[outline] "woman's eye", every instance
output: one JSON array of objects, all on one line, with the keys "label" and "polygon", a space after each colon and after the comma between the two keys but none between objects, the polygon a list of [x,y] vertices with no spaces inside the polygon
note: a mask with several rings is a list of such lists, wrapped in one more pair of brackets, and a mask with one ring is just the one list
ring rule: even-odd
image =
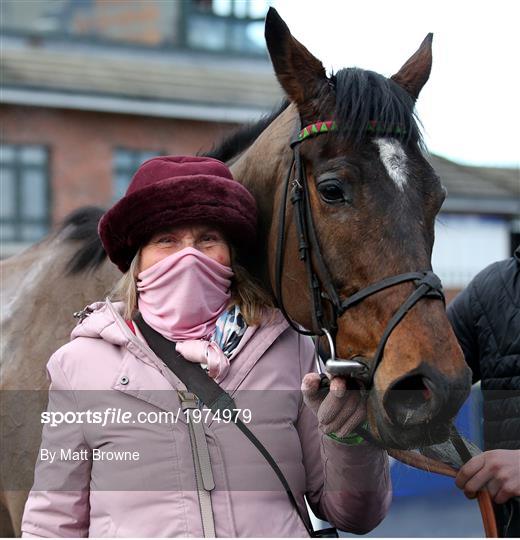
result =
[{"label": "woman's eye", "polygon": [[340,183],[336,180],[328,181],[321,182],[318,186],[318,190],[322,199],[328,203],[335,203],[348,202],[345,196],[344,192]]},{"label": "woman's eye", "polygon": [[156,240],[157,243],[165,244],[166,243],[172,243],[176,240],[173,237],[169,236],[163,236],[165,237],[161,237]]},{"label": "woman's eye", "polygon": [[216,242],[220,239],[214,234],[207,234],[202,237],[202,241],[205,242]]}]

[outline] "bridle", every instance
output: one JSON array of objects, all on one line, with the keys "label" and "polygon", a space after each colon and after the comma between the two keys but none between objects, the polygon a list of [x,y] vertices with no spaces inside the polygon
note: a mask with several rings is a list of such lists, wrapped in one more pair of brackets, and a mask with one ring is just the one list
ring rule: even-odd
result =
[{"label": "bridle", "polygon": [[[296,138],[289,143],[293,153],[292,160],[283,187],[283,196],[280,206],[279,221],[275,261],[275,296],[281,311],[292,328],[302,335],[314,336],[316,340],[316,358],[319,371],[321,371],[317,352],[319,336],[326,335],[330,350],[330,358],[326,363],[327,369],[332,373],[347,374],[363,381],[366,386],[371,386],[377,369],[382,360],[385,346],[391,334],[413,306],[423,298],[431,298],[445,301],[440,278],[430,270],[405,273],[385,278],[360,290],[346,298],[342,298],[335,287],[329,270],[322,254],[314,225],[309,197],[309,188],[304,164],[300,154],[300,145],[304,140],[322,134],[330,133],[338,128],[335,121],[321,121],[299,129]],[[388,322],[377,347],[374,357],[370,360],[360,356],[355,356],[350,359],[337,359],[335,353],[335,343],[338,327],[338,319],[349,309],[376,293],[405,282],[413,282],[416,288],[401,305]],[[290,199],[292,203],[298,243],[299,259],[304,262],[313,305],[312,314],[313,326],[317,331],[304,330],[293,322],[286,311],[283,300],[282,283],[286,213],[289,188],[291,192]],[[399,135],[404,131],[399,127],[388,129],[374,121],[367,124],[367,132]],[[324,301],[332,308],[332,319],[327,323],[325,319]],[[293,169],[294,175],[291,181]]]},{"label": "bridle", "polygon": [[[337,125],[333,120],[311,124],[299,130],[296,137],[290,144],[293,151],[292,160],[283,187],[283,196],[280,206],[279,223],[275,261],[275,295],[280,309],[290,326],[301,335],[316,336],[316,362],[320,373],[321,369],[318,353],[318,337],[325,335],[329,343],[330,357],[325,364],[329,372],[351,376],[364,382],[366,388],[371,387],[377,369],[383,358],[385,345],[393,331],[414,305],[424,298],[438,299],[446,302],[439,277],[430,270],[405,273],[385,278],[358,291],[343,300],[333,284],[332,278],[321,252],[312,217],[307,178],[304,165],[300,155],[300,143],[308,138],[337,130]],[[381,337],[373,359],[356,356],[350,359],[338,359],[335,355],[335,340],[338,328],[337,320],[349,309],[376,293],[405,282],[414,282],[415,288],[389,320]],[[312,320],[317,332],[308,331],[295,324],[288,315],[283,302],[282,287],[283,261],[285,237],[285,220],[290,187],[298,242],[299,259],[305,263],[309,289],[312,296]],[[489,491],[481,490],[477,495],[486,536],[493,538],[498,536],[497,524]],[[471,454],[456,428],[452,426],[450,439],[463,464],[470,460]],[[399,135],[403,133],[403,129],[399,127],[389,129],[374,122],[369,122],[366,132]],[[332,319],[327,326],[325,320],[324,300],[332,307]],[[378,444],[367,429],[358,425],[356,429],[366,439]],[[454,477],[457,471],[453,469],[449,474]],[[416,463],[411,463],[415,468],[420,466]],[[293,168],[295,173],[291,183]]]}]

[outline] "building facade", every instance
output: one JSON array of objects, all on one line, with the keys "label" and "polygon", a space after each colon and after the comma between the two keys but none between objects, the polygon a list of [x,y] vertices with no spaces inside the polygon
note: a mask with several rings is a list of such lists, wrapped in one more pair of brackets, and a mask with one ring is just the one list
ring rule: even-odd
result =
[{"label": "building facade", "polygon": [[1,3],[1,76],[0,116],[2,131],[0,150],[1,183],[0,238],[2,258],[16,253],[43,237],[71,211],[83,205],[98,205],[106,207],[123,195],[133,172],[146,158],[161,154],[188,154],[206,150],[237,124],[257,119],[283,97],[272,70],[261,35],[257,35],[267,8],[267,2],[230,0],[166,2],[159,0],[135,1],[85,0],[25,1],[7,0]]}]

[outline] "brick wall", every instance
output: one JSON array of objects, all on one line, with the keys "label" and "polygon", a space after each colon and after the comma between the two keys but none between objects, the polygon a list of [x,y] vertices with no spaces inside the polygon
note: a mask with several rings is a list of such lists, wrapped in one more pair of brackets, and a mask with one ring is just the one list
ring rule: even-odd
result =
[{"label": "brick wall", "polygon": [[116,147],[161,152],[165,151],[169,154],[193,154],[201,150],[209,149],[211,145],[232,128],[232,124],[144,117],[129,115],[16,106],[1,106],[0,111],[0,122],[2,126],[2,141],[6,143],[46,145],[50,151],[51,207],[52,224],[56,224],[71,211],[83,205],[109,206],[112,194],[112,166],[113,152]]}]

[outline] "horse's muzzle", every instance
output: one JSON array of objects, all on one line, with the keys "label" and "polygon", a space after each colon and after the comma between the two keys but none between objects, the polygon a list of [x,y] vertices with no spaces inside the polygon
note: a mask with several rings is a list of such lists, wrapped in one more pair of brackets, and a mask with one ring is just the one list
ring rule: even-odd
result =
[{"label": "horse's muzzle", "polygon": [[377,392],[372,392],[371,399],[372,405],[381,414],[376,414],[378,431],[382,440],[390,446],[396,448],[407,448],[420,446],[426,443],[431,444],[444,441],[449,435],[449,427],[455,416],[469,394],[471,381],[471,373],[469,369],[464,371],[462,376],[453,380],[440,373],[428,364],[422,363],[418,368],[404,375],[389,385],[380,401],[377,397]]}]

